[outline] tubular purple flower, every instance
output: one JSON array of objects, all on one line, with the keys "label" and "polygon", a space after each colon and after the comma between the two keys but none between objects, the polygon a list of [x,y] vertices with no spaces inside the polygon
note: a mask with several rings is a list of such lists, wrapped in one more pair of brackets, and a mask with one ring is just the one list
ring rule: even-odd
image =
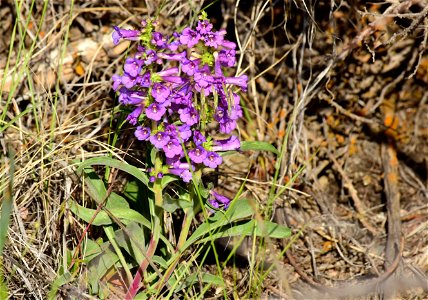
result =
[{"label": "tubular purple flower", "polygon": [[155,83],[153,86],[152,91],[152,95],[156,101],[156,102],[160,103],[164,103],[170,94],[171,93],[170,89],[163,85],[159,83]]},{"label": "tubular purple flower", "polygon": [[208,65],[204,65],[204,67],[197,71],[194,75],[194,79],[197,84],[202,88],[206,88],[209,85],[214,82],[214,80],[211,74],[211,72]]},{"label": "tubular purple flower", "polygon": [[157,75],[161,77],[161,78],[165,76],[179,75],[179,71],[178,67],[173,67],[171,68],[170,68],[163,70],[159,72],[157,72]]},{"label": "tubular purple flower", "polygon": [[146,108],[146,115],[149,119],[157,121],[159,121],[165,113],[166,112],[166,108],[162,105],[156,102],[151,104]]},{"label": "tubular purple flower", "polygon": [[226,48],[229,49],[236,49],[236,43],[226,40],[223,40],[223,43],[222,41],[221,46]]},{"label": "tubular purple flower", "polygon": [[149,65],[156,61],[157,59],[157,54],[154,50],[148,49],[150,50],[146,50],[145,54],[146,54],[144,63],[145,65]]},{"label": "tubular purple flower", "polygon": [[170,168],[169,171],[169,173],[180,177],[183,181],[187,183],[191,181],[192,177],[192,175],[189,169],[174,168]]},{"label": "tubular purple flower", "polygon": [[127,58],[124,67],[124,71],[128,74],[133,77],[137,77],[139,74],[141,70],[142,64],[143,66],[143,61],[133,58]]},{"label": "tubular purple flower", "polygon": [[116,45],[119,43],[120,39],[124,39],[136,41],[139,40],[139,35],[140,37],[141,33],[139,30],[136,30],[122,29],[116,26],[113,26],[114,30],[113,34],[112,32],[113,43]]},{"label": "tubular purple flower", "polygon": [[162,79],[167,82],[171,83],[177,86],[183,85],[184,84],[188,82],[188,79],[184,78],[180,76],[163,76]]},{"label": "tubular purple flower", "polygon": [[172,42],[168,44],[167,43],[167,47],[170,51],[174,51],[172,52],[176,51],[181,44],[179,41],[174,41]]},{"label": "tubular purple flower", "polygon": [[239,86],[243,91],[245,91],[247,90],[247,86],[248,76],[244,75],[242,75],[238,77],[225,77],[225,83],[227,84],[231,84]]},{"label": "tubular purple flower", "polygon": [[178,155],[180,156],[183,151],[180,143],[177,139],[173,138],[168,141],[164,147],[163,145],[163,150],[167,158],[172,158]]},{"label": "tubular purple flower", "polygon": [[135,125],[137,124],[138,119],[141,114],[143,110],[143,107],[141,106],[139,106],[133,110],[127,117],[126,119],[130,124]]},{"label": "tubular purple flower", "polygon": [[187,57],[185,56],[187,55],[186,51],[181,52],[176,54],[169,54],[163,53],[161,52],[157,54],[158,57],[164,59],[169,60],[180,61]]},{"label": "tubular purple flower", "polygon": [[151,76],[150,71],[148,71],[141,76],[139,76],[139,79],[138,84],[142,87],[143,87],[147,88],[151,86]]},{"label": "tubular purple flower", "polygon": [[160,131],[150,136],[149,140],[157,149],[161,149],[167,144],[170,139],[170,137],[165,133]]},{"label": "tubular purple flower", "polygon": [[176,126],[173,124],[169,124],[165,123],[164,130],[164,132],[168,134],[171,138],[176,138],[178,135]]},{"label": "tubular purple flower", "polygon": [[178,168],[181,162],[180,161],[182,157],[181,155],[177,155],[171,158],[166,157],[165,162],[165,163],[173,168]]},{"label": "tubular purple flower", "polygon": [[150,128],[146,127],[138,126],[134,134],[138,140],[143,140],[143,141],[147,140],[150,136],[151,130],[150,132]]},{"label": "tubular purple flower", "polygon": [[114,91],[118,91],[117,90],[122,83],[122,76],[115,74],[112,77],[113,82],[113,86],[112,86]]},{"label": "tubular purple flower", "polygon": [[190,60],[186,59],[182,61],[182,69],[188,76],[192,76],[198,71],[198,67],[200,60],[198,59],[194,60]]},{"label": "tubular purple flower", "polygon": [[232,132],[236,127],[236,121],[233,120],[229,118],[230,119],[226,119],[224,122],[220,123],[219,122],[220,126],[219,131],[222,133],[228,134]]},{"label": "tubular purple flower", "polygon": [[202,133],[196,130],[194,130],[193,135],[193,140],[196,146],[198,146],[202,145],[202,143],[206,142],[206,139],[204,135],[202,135]]},{"label": "tubular purple flower", "polygon": [[121,104],[128,105],[137,105],[144,104],[144,100],[146,99],[146,93],[142,91],[135,91],[129,90],[124,87],[120,89],[119,101]]},{"label": "tubular purple flower", "polygon": [[201,146],[199,146],[194,149],[188,152],[188,155],[191,161],[192,161],[195,163],[202,163],[205,159],[207,156],[207,151]]},{"label": "tubular purple flower", "polygon": [[197,32],[187,27],[183,30],[181,35],[180,36],[180,40],[181,44],[183,44],[187,45],[188,48],[192,48],[193,47],[199,42],[200,36]]},{"label": "tubular purple flower", "polygon": [[122,83],[125,87],[129,89],[135,86],[137,82],[137,79],[125,73],[121,78],[122,82]]},{"label": "tubular purple flower", "polygon": [[213,26],[208,20],[204,20],[202,21],[198,21],[198,25],[197,25],[196,29],[201,35],[206,34],[212,30]]},{"label": "tubular purple flower", "polygon": [[190,126],[186,124],[184,124],[178,127],[178,135],[181,139],[184,142],[188,141],[192,134],[192,132]]},{"label": "tubular purple flower", "polygon": [[183,109],[182,109],[179,111],[180,115],[180,120],[190,126],[197,124],[199,121],[199,116],[198,112],[195,108],[191,107],[187,107]]},{"label": "tubular purple flower", "polygon": [[223,43],[225,31],[221,30],[222,31],[214,32],[210,32],[205,35],[204,38],[205,45],[218,49],[217,48]]},{"label": "tubular purple flower", "polygon": [[160,48],[166,48],[167,38],[163,36],[160,32],[152,32],[152,38],[151,42],[154,46],[155,45]]},{"label": "tubular purple flower", "polygon": [[215,152],[208,152],[206,157],[203,162],[204,165],[210,168],[212,168],[214,169],[222,163],[222,157],[220,156]]},{"label": "tubular purple flower", "polygon": [[222,66],[228,67],[232,67],[235,65],[236,61],[236,51],[232,49],[233,50],[229,50],[221,49],[219,53],[219,61]]},{"label": "tubular purple flower", "polygon": [[236,136],[232,136],[227,139],[221,140],[215,140],[214,143],[213,148],[212,146],[211,151],[217,152],[220,151],[227,151],[236,150],[240,148],[240,142],[238,137]]},{"label": "tubular purple flower", "polygon": [[231,200],[228,198],[215,192],[214,190],[211,190],[210,193],[212,197],[209,201],[212,206],[218,208],[222,204],[226,210],[229,207]]}]

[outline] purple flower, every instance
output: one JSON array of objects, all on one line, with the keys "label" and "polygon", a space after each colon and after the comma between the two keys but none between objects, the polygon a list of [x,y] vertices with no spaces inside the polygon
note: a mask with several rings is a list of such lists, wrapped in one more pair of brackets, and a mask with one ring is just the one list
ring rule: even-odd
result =
[{"label": "purple flower", "polygon": [[168,158],[172,158],[176,156],[181,154],[183,150],[182,149],[180,142],[176,139],[174,138],[175,139],[170,139],[163,148],[164,153],[165,151],[165,156]]},{"label": "purple flower", "polygon": [[233,120],[228,118],[224,122],[220,123],[220,129],[219,127],[220,132],[227,134],[231,133],[236,127],[236,121]]},{"label": "purple flower", "polygon": [[236,47],[236,43],[226,40],[223,40],[221,44],[221,46],[229,49],[235,49]]},{"label": "purple flower", "polygon": [[189,169],[175,168],[170,168],[169,171],[172,174],[180,177],[183,181],[187,183],[191,181],[192,177],[192,175]]},{"label": "purple flower", "polygon": [[214,80],[211,74],[211,72],[208,65],[204,65],[204,67],[199,70],[196,73],[195,71],[194,78],[195,81],[200,87],[205,88],[209,86]]},{"label": "purple flower", "polygon": [[157,54],[158,57],[164,59],[169,60],[180,61],[186,58],[187,53],[185,52],[187,51],[185,51],[178,53],[174,54],[170,54],[162,53],[162,52]]},{"label": "purple flower", "polygon": [[199,131],[195,130],[193,133],[193,140],[196,146],[198,146],[202,145],[202,143],[206,142],[206,139],[204,135],[202,135]]},{"label": "purple flower", "polygon": [[176,138],[177,136],[177,129],[175,125],[171,124],[167,124],[166,123],[164,132],[168,134],[171,138]]},{"label": "purple flower", "polygon": [[201,35],[209,33],[212,30],[213,26],[209,21],[205,20],[201,21],[198,21],[198,25],[197,25],[196,29]]},{"label": "purple flower", "polygon": [[124,71],[128,74],[133,77],[137,77],[139,74],[141,70],[143,63],[142,61],[134,58],[127,58],[124,67]]},{"label": "purple flower", "polygon": [[151,104],[146,108],[146,115],[149,119],[157,121],[159,121],[165,113],[166,112],[166,108],[162,105],[158,103],[155,102]]},{"label": "purple flower", "polygon": [[179,111],[180,115],[180,120],[190,126],[191,126],[198,123],[199,121],[199,115],[196,109],[192,107],[187,107],[183,109],[182,109]]},{"label": "purple flower", "polygon": [[171,92],[170,89],[159,83],[155,83],[153,86],[152,91],[152,95],[157,102],[159,103],[163,103],[167,99]]},{"label": "purple flower", "polygon": [[198,69],[199,61],[200,61],[199,59],[195,60],[189,60],[187,59],[182,62],[182,70],[189,76],[193,76]]},{"label": "purple flower", "polygon": [[236,150],[240,148],[240,142],[238,137],[236,136],[232,136],[227,139],[223,140],[218,140],[214,141],[214,145],[211,150],[215,152],[220,151],[225,151]]},{"label": "purple flower", "polygon": [[184,125],[179,126],[178,130],[178,134],[180,138],[181,138],[183,142],[185,142],[189,139],[192,134],[192,132],[190,126],[186,124],[182,124]]},{"label": "purple flower", "polygon": [[116,26],[113,27],[115,31],[112,34],[113,41],[116,46],[119,43],[120,39],[135,40],[133,41],[138,40],[141,33],[139,30],[134,30],[122,29]]},{"label": "purple flower", "polygon": [[122,83],[122,76],[115,74],[112,76],[113,84],[113,90],[116,91]]},{"label": "purple flower", "polygon": [[134,134],[138,140],[147,140],[150,136],[150,132],[151,134],[150,128],[146,127],[138,126],[135,131]]},{"label": "purple flower", "polygon": [[179,69],[176,67],[171,67],[173,68],[169,68],[161,71],[156,74],[161,77],[161,78],[165,76],[177,75],[179,73]]},{"label": "purple flower", "polygon": [[170,43],[167,46],[167,48],[171,51],[176,51],[181,44],[179,41],[174,41]]},{"label": "purple flower", "polygon": [[248,78],[246,75],[242,75],[238,77],[226,77],[225,79],[225,83],[227,84],[231,84],[239,86],[242,90],[246,91],[247,89],[247,84]]},{"label": "purple flower", "polygon": [[166,46],[167,38],[163,36],[160,32],[153,32],[152,34],[152,38],[151,42],[154,46],[155,45],[160,48],[165,48]]},{"label": "purple flower", "polygon": [[121,104],[128,105],[137,105],[144,104],[144,100],[146,99],[146,93],[142,91],[137,91],[129,90],[124,87],[123,86],[120,90],[119,101]]},{"label": "purple flower", "polygon": [[181,36],[180,37],[180,42],[183,44],[187,45],[188,48],[191,48],[197,44],[200,38],[200,35],[195,31],[189,28],[185,28],[182,32]]},{"label": "purple flower", "polygon": [[150,136],[150,141],[156,148],[160,149],[164,147],[167,144],[170,139],[170,137],[165,133],[160,131]]},{"label": "purple flower", "polygon": [[223,205],[226,210],[229,207],[231,200],[224,196],[219,194],[212,190],[211,189],[210,193],[212,197],[211,198],[209,201],[209,202],[213,207],[218,208],[221,206],[219,205]]},{"label": "purple flower", "polygon": [[132,77],[129,75],[125,73],[122,77],[121,79],[124,86],[129,89],[135,86],[137,81],[136,78]]},{"label": "purple flower", "polygon": [[207,151],[201,146],[199,146],[194,149],[188,152],[189,158],[195,163],[202,163],[207,156]]},{"label": "purple flower", "polygon": [[222,162],[222,157],[220,156],[215,152],[208,152],[207,155],[208,156],[204,159],[203,164],[208,167],[213,169],[220,165]]},{"label": "purple flower", "polygon": [[147,88],[151,86],[151,76],[150,71],[145,72],[143,75],[139,77],[139,84],[142,88],[143,87]]},{"label": "purple flower", "polygon": [[157,59],[157,55],[155,51],[153,50],[148,50],[144,53],[146,54],[145,61],[145,65],[149,65],[156,61]]},{"label": "purple flower", "polygon": [[211,32],[207,33],[204,37],[204,39],[205,45],[216,48],[223,43],[225,31],[220,31],[215,33]]},{"label": "purple flower", "polygon": [[172,158],[166,157],[166,161],[165,159],[166,164],[174,168],[179,168],[179,166],[181,163],[181,161],[182,155],[177,155],[173,157]]},{"label": "purple flower", "polygon": [[220,50],[218,57],[220,64],[225,67],[232,67],[235,65],[236,61],[236,51],[232,49],[233,50],[227,50],[224,49]]},{"label": "purple flower", "polygon": [[131,112],[127,117],[126,120],[129,121],[130,124],[135,125],[137,124],[138,119],[142,112],[143,108],[142,106],[139,106]]}]

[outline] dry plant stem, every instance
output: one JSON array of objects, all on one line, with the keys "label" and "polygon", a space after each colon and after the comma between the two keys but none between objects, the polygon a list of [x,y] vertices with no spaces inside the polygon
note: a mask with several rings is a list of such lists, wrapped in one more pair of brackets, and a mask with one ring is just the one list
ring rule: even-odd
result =
[{"label": "dry plant stem", "polygon": [[[83,241],[83,240],[87,233],[90,227],[98,214],[104,206],[104,205],[111,193],[113,188],[113,185],[111,184],[108,189],[106,193],[105,199],[98,204],[95,212],[90,221],[83,232],[76,246],[76,249],[73,256],[69,268],[68,266],[68,271],[70,271],[74,265],[76,261],[77,256],[80,250],[80,247]],[[116,170],[112,175],[112,180],[113,182],[117,175],[117,171]]]},{"label": "dry plant stem", "polygon": [[332,154],[328,154],[329,158],[333,163],[335,168],[340,174],[344,181],[344,186],[347,188],[354,203],[354,205],[357,211],[357,219],[374,235],[376,235],[380,232],[370,224],[367,219],[365,214],[367,210],[362,202],[359,197],[357,192],[352,183],[352,182],[337,160]]},{"label": "dry plant stem", "polygon": [[[394,263],[395,249],[399,246],[401,238],[401,229],[400,206],[400,194],[398,186],[399,173],[398,171],[399,165],[396,151],[392,142],[381,144],[381,154],[384,171],[384,181],[387,211],[388,228],[387,226],[388,233],[385,257],[385,268],[387,268]],[[388,298],[394,297],[392,294],[388,294]],[[397,275],[400,275],[400,268],[398,268]]]}]

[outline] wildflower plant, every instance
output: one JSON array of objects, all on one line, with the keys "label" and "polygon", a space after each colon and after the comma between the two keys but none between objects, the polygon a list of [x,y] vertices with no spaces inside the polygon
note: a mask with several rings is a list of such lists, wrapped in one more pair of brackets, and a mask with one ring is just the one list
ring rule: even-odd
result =
[{"label": "wildflower plant", "polygon": [[[92,225],[103,225],[108,240],[96,243],[87,241],[85,247],[91,254],[87,262],[95,275],[90,277],[92,293],[102,294],[98,280],[110,269],[119,265],[126,271],[126,299],[133,299],[139,291],[145,295],[169,296],[185,288],[179,283],[189,271],[177,265],[187,249],[198,244],[212,242],[219,237],[239,235],[253,235],[279,237],[288,237],[289,229],[267,221],[260,222],[250,218],[254,213],[253,206],[246,199],[238,199],[239,192],[233,201],[213,189],[213,184],[202,181],[202,169],[217,169],[223,162],[222,153],[235,150],[276,150],[259,143],[242,143],[235,133],[238,120],[243,116],[239,93],[247,91],[247,75],[232,76],[231,72],[236,63],[236,44],[225,39],[226,30],[216,31],[203,12],[195,28],[189,27],[169,35],[157,30],[158,25],[156,21],[148,19],[141,22],[141,28],[133,30],[114,27],[113,40],[116,45],[122,40],[135,41],[135,51],[124,62],[123,70],[112,77],[112,86],[117,94],[120,107],[126,114],[126,121],[133,128],[135,139],[147,144],[147,168],[141,169],[111,158],[93,158],[81,163],[79,170],[85,177],[91,195],[98,203],[98,210],[92,210],[74,203],[70,210]],[[122,196],[107,190],[103,181],[96,176],[92,166],[97,164],[125,171],[140,182],[129,181]],[[181,208],[183,214],[178,239],[166,237],[165,214],[173,212]],[[196,213],[202,213],[203,222],[188,236]],[[123,252],[133,258],[130,263]],[[197,254],[190,257],[193,262]],[[165,285],[173,288],[165,290]]]}]

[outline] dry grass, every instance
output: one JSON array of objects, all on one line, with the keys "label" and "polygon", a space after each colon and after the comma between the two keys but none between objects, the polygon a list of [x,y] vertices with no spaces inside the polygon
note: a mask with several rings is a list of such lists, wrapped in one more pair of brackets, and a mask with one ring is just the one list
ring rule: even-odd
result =
[{"label": "dry grass", "polygon": [[[230,265],[224,270],[230,298],[253,295],[291,298],[350,297],[375,298],[393,286],[397,287],[403,299],[426,297],[427,251],[428,141],[427,115],[428,55],[426,51],[428,31],[428,5],[422,0],[390,1],[368,4],[363,1],[319,2],[310,5],[308,1],[239,1],[223,0],[213,4],[207,13],[219,27],[228,28],[230,39],[236,38],[240,52],[237,74],[246,73],[250,78],[248,94],[244,96],[245,118],[238,130],[243,139],[270,142],[281,150],[281,156],[259,152],[231,156],[222,169],[220,183],[232,197],[246,177],[246,195],[256,200],[276,221],[290,225],[298,235],[294,241],[268,241],[266,259],[278,268],[266,275],[255,267],[257,242],[251,240],[237,252],[249,258],[249,266],[242,266],[240,272]],[[138,159],[138,150],[124,132],[114,148],[109,143],[110,124],[118,122],[110,86],[110,78],[126,55],[127,43],[114,47],[110,39],[112,25],[122,24],[135,25],[147,15],[154,16],[157,8],[163,5],[158,16],[166,30],[185,26],[205,4],[201,1],[106,1],[54,3],[49,1],[43,15],[43,0],[18,2],[3,1],[1,5],[0,76],[2,83],[0,106],[0,197],[8,184],[9,153],[14,152],[16,169],[13,184],[13,208],[7,242],[3,255],[4,276],[12,299],[45,299],[52,283],[69,265],[67,258],[81,237],[86,225],[69,211],[69,201],[90,202],[80,179],[75,173],[75,162],[110,153],[119,158]],[[89,298],[86,281],[75,280],[60,287],[59,297]],[[74,271],[84,279],[84,264]],[[240,275],[239,291],[232,289]],[[342,283],[342,288],[325,288]],[[16,36],[11,36],[16,23]]]}]

